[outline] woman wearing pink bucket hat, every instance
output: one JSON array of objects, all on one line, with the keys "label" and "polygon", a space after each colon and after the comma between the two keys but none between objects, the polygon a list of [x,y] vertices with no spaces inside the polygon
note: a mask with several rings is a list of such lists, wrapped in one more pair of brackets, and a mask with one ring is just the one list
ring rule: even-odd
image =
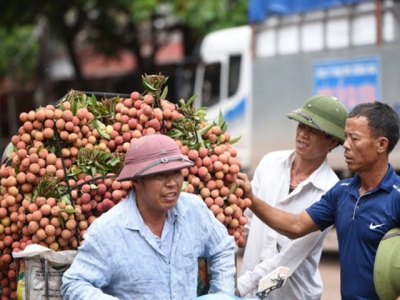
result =
[{"label": "woman wearing pink bucket hat", "polygon": [[132,143],[126,155],[124,167],[117,178],[118,181],[132,180],[134,188],[128,197],[93,222],[85,235],[85,239],[71,267],[64,273],[62,289],[63,299],[191,299],[196,298],[198,266],[198,258],[203,257],[209,259],[210,285],[210,293],[234,295],[234,278],[236,271],[234,258],[235,244],[233,237],[229,235],[226,229],[214,216],[204,203],[201,198],[195,195],[181,192],[183,181],[182,169],[192,166],[193,162],[184,156],[174,140],[164,135],[152,134],[141,137]]}]

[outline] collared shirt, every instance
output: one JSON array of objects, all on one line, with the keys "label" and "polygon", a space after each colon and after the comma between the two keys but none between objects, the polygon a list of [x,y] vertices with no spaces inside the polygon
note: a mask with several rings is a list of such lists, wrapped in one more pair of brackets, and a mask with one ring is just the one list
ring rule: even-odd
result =
[{"label": "collared shirt", "polygon": [[[280,266],[290,267],[291,275],[283,287],[274,291],[268,295],[268,299],[320,299],[322,292],[322,282],[318,268],[322,248],[328,229],[324,232],[316,232],[299,239],[291,240],[271,229],[252,214],[250,210],[246,210],[245,214],[249,216],[249,221],[245,228],[249,233],[242,264],[240,271],[241,275],[238,279],[238,288],[242,296],[249,297],[254,296],[258,289],[259,280]],[[254,177],[251,183],[254,194],[271,205],[292,213],[300,213],[313,203],[319,200],[323,194],[337,182],[338,178],[329,165],[327,160],[304,181],[289,194],[290,178],[290,170],[296,154],[292,151],[278,151],[267,154],[260,162],[255,172]]]},{"label": "collared shirt", "polygon": [[234,238],[228,234],[226,227],[221,224],[198,196],[186,193],[181,193],[177,205],[169,211],[168,218],[173,224],[173,239],[170,248],[170,259],[159,246],[152,232],[144,223],[136,204],[135,195],[132,191],[129,197],[98,218],[92,223],[84,237],[84,244],[78,249],[78,253],[70,268],[64,273],[61,291],[65,300],[134,299],[146,300],[161,299],[174,299],[179,300],[196,298],[197,294],[198,258],[203,257],[209,258],[211,282],[210,293],[234,294],[234,278],[236,271],[234,258],[235,246]]},{"label": "collared shirt", "polygon": [[164,254],[169,264],[170,260],[171,252],[171,250],[173,242],[174,230],[174,226],[175,216],[173,216],[168,210],[167,214],[167,218],[162,231],[161,237],[159,237],[155,235],[154,236],[157,242],[157,244],[160,249]]},{"label": "collared shirt", "polygon": [[313,220],[322,230],[331,225],[336,225],[339,246],[341,273],[341,295],[343,300],[367,300],[379,299],[374,288],[373,275],[373,270],[376,252],[382,238],[390,229],[400,226],[400,178],[390,166],[388,171],[378,186],[360,197],[359,190],[361,183],[359,175],[339,182],[317,203],[310,207],[307,211]]}]

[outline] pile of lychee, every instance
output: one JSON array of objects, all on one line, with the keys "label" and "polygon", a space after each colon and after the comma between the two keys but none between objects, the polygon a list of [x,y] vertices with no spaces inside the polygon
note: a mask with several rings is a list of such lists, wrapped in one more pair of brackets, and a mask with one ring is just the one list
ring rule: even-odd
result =
[{"label": "pile of lychee", "polygon": [[99,99],[72,90],[58,103],[20,114],[21,127],[11,139],[12,146],[8,150],[8,159],[0,168],[1,185],[0,203],[0,280],[3,288],[2,299],[16,299],[16,267],[12,255],[12,251],[22,251],[28,244],[36,243],[57,251],[75,249],[84,241],[84,233],[94,220],[126,197],[132,187],[130,182],[116,182],[116,176],[123,166],[124,156],[132,141],[148,133],[166,134],[175,139],[183,154],[194,162],[194,167],[182,170],[185,180],[184,191],[198,194],[220,222],[226,226],[229,233],[234,236],[238,247],[245,247],[243,228],[247,221],[242,212],[251,204],[249,199],[243,197],[243,192],[235,182],[241,166],[226,124],[222,119],[218,122],[206,120],[204,109],[193,109],[191,101],[174,104],[165,99],[165,93],[161,95],[161,84],[166,80],[160,75],[146,76],[146,91],[142,93],[135,91],[128,97],[119,97]]}]

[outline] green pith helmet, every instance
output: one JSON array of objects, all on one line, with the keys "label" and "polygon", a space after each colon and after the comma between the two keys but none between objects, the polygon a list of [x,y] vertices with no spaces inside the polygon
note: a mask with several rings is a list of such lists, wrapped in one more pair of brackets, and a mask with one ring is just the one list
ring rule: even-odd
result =
[{"label": "green pith helmet", "polygon": [[326,96],[318,95],[312,97],[305,102],[302,107],[287,114],[287,117],[294,120],[330,135],[339,138],[343,143],[345,139],[344,134],[345,124],[348,114],[347,108],[335,98]]},{"label": "green pith helmet", "polygon": [[395,300],[400,294],[400,227],[389,230],[382,239],[378,247],[375,258],[374,269],[374,285],[378,295],[381,300]]}]

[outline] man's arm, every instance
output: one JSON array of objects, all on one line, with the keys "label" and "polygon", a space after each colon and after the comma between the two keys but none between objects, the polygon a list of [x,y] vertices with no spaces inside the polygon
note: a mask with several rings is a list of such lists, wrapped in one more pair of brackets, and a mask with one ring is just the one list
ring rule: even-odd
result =
[{"label": "man's arm", "polygon": [[308,213],[304,211],[299,214],[295,214],[289,213],[271,206],[253,194],[251,185],[247,175],[243,173],[238,173],[238,183],[244,192],[244,196],[250,198],[253,204],[249,207],[254,214],[264,223],[279,233],[288,237],[291,239],[295,239],[303,236],[320,229],[316,223],[312,219]]},{"label": "man's arm", "polygon": [[68,300],[84,300],[88,299],[111,300],[116,300],[117,298],[103,293],[101,289],[95,286],[95,283],[99,285],[107,281],[110,274],[110,267],[107,262],[109,262],[108,256],[101,252],[101,244],[96,241],[99,241],[98,237],[86,232],[84,245],[79,248],[78,253],[69,269],[63,274],[61,290],[63,299]]},{"label": "man's arm", "polygon": [[[201,201],[201,207],[198,207],[197,212],[197,219],[208,229],[203,229],[197,234],[203,234],[208,231],[209,235],[205,248],[204,256],[209,258],[209,270],[211,278],[210,285],[210,293],[226,294],[232,295],[234,291],[236,269],[235,264],[235,251],[236,245],[233,236],[229,235],[225,226],[221,222],[216,219],[214,215],[205,204]],[[196,228],[203,228],[200,225]]]}]

